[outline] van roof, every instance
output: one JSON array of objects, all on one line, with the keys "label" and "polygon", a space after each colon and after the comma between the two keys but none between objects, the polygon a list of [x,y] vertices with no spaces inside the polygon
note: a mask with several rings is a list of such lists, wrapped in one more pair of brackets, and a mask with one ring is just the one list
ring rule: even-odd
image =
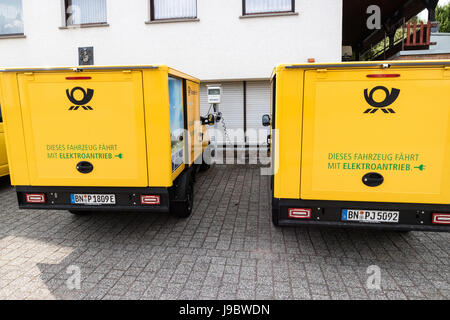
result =
[{"label": "van roof", "polygon": [[281,64],[275,67],[272,77],[278,72],[285,69],[320,69],[355,68],[362,68],[371,67],[388,68],[393,66],[404,67],[417,67],[450,66],[450,60],[390,60],[388,61],[366,61],[346,62],[324,63],[313,63],[291,64]]},{"label": "van roof", "polygon": [[133,70],[154,69],[167,70],[169,74],[176,76],[196,82],[200,82],[199,79],[177,70],[166,65],[113,65],[111,66],[60,66],[38,67],[29,67],[19,68],[15,67],[9,68],[0,68],[0,72],[57,72],[68,71],[79,72],[93,70],[93,71],[98,70],[110,71],[115,70]]}]

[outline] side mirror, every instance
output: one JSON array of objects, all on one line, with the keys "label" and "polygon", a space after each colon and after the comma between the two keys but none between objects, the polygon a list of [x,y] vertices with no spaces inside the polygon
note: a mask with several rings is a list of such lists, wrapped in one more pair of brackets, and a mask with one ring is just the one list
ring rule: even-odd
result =
[{"label": "side mirror", "polygon": [[266,127],[270,126],[271,125],[271,121],[270,116],[266,114],[267,115],[263,115],[262,120],[262,125]]}]

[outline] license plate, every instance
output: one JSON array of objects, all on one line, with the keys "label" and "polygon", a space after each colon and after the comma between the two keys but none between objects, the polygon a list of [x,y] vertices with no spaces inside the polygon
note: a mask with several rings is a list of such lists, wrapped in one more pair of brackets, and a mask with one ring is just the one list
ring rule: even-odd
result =
[{"label": "license plate", "polygon": [[112,205],[116,204],[116,200],[115,195],[107,194],[71,194],[71,202],[72,204],[81,205]]},{"label": "license plate", "polygon": [[342,220],[351,222],[374,223],[399,223],[399,211],[386,211],[368,210],[364,210],[344,209],[342,212]]}]

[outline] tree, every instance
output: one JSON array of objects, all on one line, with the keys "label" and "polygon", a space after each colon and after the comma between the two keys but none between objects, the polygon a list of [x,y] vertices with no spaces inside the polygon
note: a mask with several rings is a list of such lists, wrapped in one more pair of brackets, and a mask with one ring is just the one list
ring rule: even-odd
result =
[{"label": "tree", "polygon": [[440,32],[450,32],[450,3],[448,4],[443,6],[439,6],[436,10],[436,20],[440,22]]}]

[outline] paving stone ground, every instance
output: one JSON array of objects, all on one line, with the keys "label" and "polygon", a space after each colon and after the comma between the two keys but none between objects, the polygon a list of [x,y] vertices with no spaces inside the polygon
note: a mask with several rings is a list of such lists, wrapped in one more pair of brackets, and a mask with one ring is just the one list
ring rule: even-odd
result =
[{"label": "paving stone ground", "polygon": [[[450,299],[450,234],[415,232],[407,234],[392,232],[307,227],[303,228],[276,228],[271,224],[269,201],[269,180],[267,176],[260,176],[260,167],[247,165],[217,166],[198,176],[195,192],[194,214],[188,219],[180,220],[165,214],[105,213],[80,217],[61,211],[18,210],[14,192],[6,178],[0,184],[0,299]],[[367,289],[368,266],[379,266],[381,273],[381,290]],[[76,276],[80,272],[80,289],[69,289],[77,286]]]}]

